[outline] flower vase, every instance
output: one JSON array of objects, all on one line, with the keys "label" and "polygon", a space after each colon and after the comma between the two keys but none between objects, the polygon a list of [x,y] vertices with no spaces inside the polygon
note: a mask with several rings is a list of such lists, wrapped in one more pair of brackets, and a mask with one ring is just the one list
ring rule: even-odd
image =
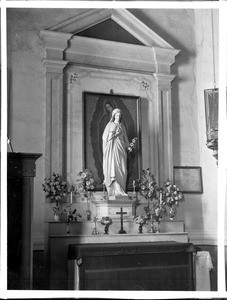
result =
[{"label": "flower vase", "polygon": [[99,233],[97,229],[97,227],[94,227],[92,231],[92,235],[98,235]]},{"label": "flower vase", "polygon": [[69,235],[70,234],[69,223],[68,221],[67,223],[67,235]]},{"label": "flower vase", "polygon": [[104,230],[104,234],[109,234],[109,224],[107,224],[106,226],[105,224]]},{"label": "flower vase", "polygon": [[105,226],[104,229],[104,234],[109,234],[109,226],[113,223],[111,218],[107,216],[108,217],[102,217],[101,222],[101,224]]},{"label": "flower vase", "polygon": [[87,213],[86,218],[87,221],[91,221],[91,212],[92,211],[88,210],[85,212]]},{"label": "flower vase", "polygon": [[143,232],[143,224],[140,224],[138,228],[138,234],[142,234]]},{"label": "flower vase", "polygon": [[61,207],[60,207],[58,202],[56,199],[56,206],[53,207],[54,215],[54,220],[57,222],[61,221]]},{"label": "flower vase", "polygon": [[155,233],[155,228],[153,220],[152,222],[151,220],[150,233]]},{"label": "flower vase", "polygon": [[56,222],[60,222],[60,215],[56,214],[54,214],[54,219]]},{"label": "flower vase", "polygon": [[171,205],[169,213],[169,217],[171,221],[175,218],[176,214],[176,209],[172,206]]},{"label": "flower vase", "polygon": [[157,224],[156,233],[160,233],[160,221],[158,221]]}]

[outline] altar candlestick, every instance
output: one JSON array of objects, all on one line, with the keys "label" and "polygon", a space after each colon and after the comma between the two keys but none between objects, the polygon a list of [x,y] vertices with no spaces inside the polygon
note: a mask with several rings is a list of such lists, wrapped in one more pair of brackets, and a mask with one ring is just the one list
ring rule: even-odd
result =
[{"label": "altar candlestick", "polygon": [[89,200],[87,195],[87,208],[89,211]]},{"label": "altar candlestick", "polygon": [[134,179],[132,185],[133,183],[133,192],[135,196],[135,181]]},{"label": "altar candlestick", "polygon": [[103,181],[103,197],[105,197],[105,183]]},{"label": "altar candlestick", "polygon": [[71,200],[73,200],[72,197],[72,192],[71,190],[70,197],[70,203],[71,205],[73,201]]}]

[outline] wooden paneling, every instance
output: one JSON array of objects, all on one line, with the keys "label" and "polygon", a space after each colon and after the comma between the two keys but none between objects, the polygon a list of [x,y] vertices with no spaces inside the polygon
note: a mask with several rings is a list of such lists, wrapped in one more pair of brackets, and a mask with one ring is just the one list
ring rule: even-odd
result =
[{"label": "wooden paneling", "polygon": [[[82,290],[153,290],[158,291],[162,290],[173,291],[190,291],[195,290],[194,274],[193,253],[195,249],[192,244],[172,243],[122,243],[118,245],[114,244],[89,245],[69,245],[69,258],[72,259],[75,253],[75,259],[77,259],[79,264],[79,288]],[[103,250],[107,247],[107,251]]]},{"label": "wooden paneling", "polygon": [[7,249],[8,279],[8,289],[32,289],[33,259],[32,223],[33,213],[33,187],[36,167],[35,162],[42,154],[12,153],[8,153],[7,185]]}]

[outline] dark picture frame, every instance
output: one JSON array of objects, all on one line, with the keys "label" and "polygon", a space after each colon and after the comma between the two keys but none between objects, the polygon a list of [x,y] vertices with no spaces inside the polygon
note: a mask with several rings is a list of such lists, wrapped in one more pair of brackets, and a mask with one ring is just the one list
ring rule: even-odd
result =
[{"label": "dark picture frame", "polygon": [[103,179],[104,181],[102,165],[102,134],[106,125],[110,119],[110,110],[117,108],[121,109],[123,117],[123,122],[126,128],[129,141],[130,143],[134,137],[137,137],[136,148],[128,155],[127,162],[128,176],[126,186],[127,191],[133,191],[133,180],[136,180],[140,178],[141,168],[141,120],[140,116],[141,110],[141,101],[140,97],[127,95],[108,94],[88,92],[83,92],[83,101],[84,137],[84,167],[91,171],[96,183],[95,186],[95,190],[99,191],[103,190]]},{"label": "dark picture frame", "polygon": [[198,166],[174,166],[173,172],[174,178],[174,184],[175,184],[179,187],[181,192],[184,193],[200,194],[203,193],[202,172],[202,168]]}]

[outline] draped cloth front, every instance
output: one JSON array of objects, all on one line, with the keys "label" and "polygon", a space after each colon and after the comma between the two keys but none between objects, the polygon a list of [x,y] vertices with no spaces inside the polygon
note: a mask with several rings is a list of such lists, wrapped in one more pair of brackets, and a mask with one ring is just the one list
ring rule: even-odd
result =
[{"label": "draped cloth front", "polygon": [[127,168],[127,156],[126,149],[129,145],[125,127],[122,123],[116,124],[111,120],[107,125],[104,131],[103,136],[103,164],[104,182],[106,186],[107,190],[109,196],[116,195],[126,195],[125,190],[126,192]]}]

